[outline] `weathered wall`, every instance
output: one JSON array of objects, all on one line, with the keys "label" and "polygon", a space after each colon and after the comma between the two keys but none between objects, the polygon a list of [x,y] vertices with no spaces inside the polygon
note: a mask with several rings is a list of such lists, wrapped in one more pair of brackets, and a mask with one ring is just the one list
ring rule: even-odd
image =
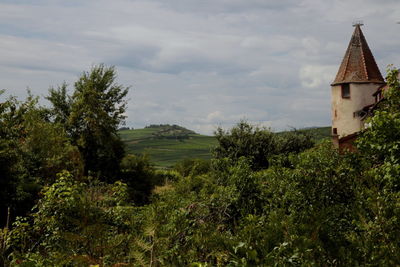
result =
[{"label": "weathered wall", "polygon": [[363,128],[363,124],[359,117],[357,116],[354,117],[353,113],[360,110],[364,107],[370,104],[373,104],[375,100],[372,95],[377,89],[381,85],[377,84],[369,83],[362,84],[350,83],[350,98],[342,98],[341,93],[341,85],[336,85],[331,87],[332,97],[331,95],[332,128],[337,128],[337,132],[340,138],[345,136],[359,131]]}]

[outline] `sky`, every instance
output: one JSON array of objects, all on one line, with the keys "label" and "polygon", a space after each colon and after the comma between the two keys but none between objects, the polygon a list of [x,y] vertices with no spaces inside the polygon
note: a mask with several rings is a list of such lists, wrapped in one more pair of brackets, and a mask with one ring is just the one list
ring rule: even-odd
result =
[{"label": "sky", "polygon": [[27,96],[27,87],[35,95],[46,96],[50,87],[59,85],[65,81],[72,92],[74,83],[83,72],[100,63],[115,67],[118,74],[117,83],[129,87],[126,127],[141,128],[150,124],[177,124],[203,134],[211,134],[219,127],[229,129],[241,120],[277,131],[288,129],[330,125],[330,84],[334,79],[353,31],[352,22],[362,20],[365,25],[361,28],[384,76],[388,65],[400,66],[400,1],[394,0],[154,0],[0,0],[0,89],[7,89],[0,99],[12,94],[22,100]]}]

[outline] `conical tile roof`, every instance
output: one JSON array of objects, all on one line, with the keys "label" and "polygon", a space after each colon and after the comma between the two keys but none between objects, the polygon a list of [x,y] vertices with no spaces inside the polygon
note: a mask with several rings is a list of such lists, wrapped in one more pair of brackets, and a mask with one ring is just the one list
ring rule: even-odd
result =
[{"label": "conical tile roof", "polygon": [[368,46],[367,42],[360,28],[360,24],[356,24],[355,29],[344,57],[335,79],[332,85],[335,85],[345,83],[384,83],[384,80],[376,63],[371,51]]}]

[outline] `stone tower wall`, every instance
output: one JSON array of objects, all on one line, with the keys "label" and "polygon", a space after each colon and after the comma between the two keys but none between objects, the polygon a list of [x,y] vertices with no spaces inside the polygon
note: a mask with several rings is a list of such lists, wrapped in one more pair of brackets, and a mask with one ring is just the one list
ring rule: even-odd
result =
[{"label": "stone tower wall", "polygon": [[332,129],[337,129],[337,134],[339,138],[355,133],[363,129],[364,126],[362,120],[361,122],[361,117],[357,116],[356,112],[360,110],[366,106],[374,103],[375,101],[373,94],[378,88],[381,84],[369,83],[350,83],[350,98],[342,98],[341,85],[335,85],[330,88],[332,93],[331,97],[332,119]]}]

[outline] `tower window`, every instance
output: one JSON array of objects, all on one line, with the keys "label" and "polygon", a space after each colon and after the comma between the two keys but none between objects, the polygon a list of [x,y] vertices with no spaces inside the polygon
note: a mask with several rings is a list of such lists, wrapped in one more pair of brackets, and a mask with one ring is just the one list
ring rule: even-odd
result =
[{"label": "tower window", "polygon": [[333,135],[337,135],[337,128],[334,128],[332,129]]},{"label": "tower window", "polygon": [[348,84],[342,84],[341,88],[341,92],[342,98],[350,98],[350,85]]}]

